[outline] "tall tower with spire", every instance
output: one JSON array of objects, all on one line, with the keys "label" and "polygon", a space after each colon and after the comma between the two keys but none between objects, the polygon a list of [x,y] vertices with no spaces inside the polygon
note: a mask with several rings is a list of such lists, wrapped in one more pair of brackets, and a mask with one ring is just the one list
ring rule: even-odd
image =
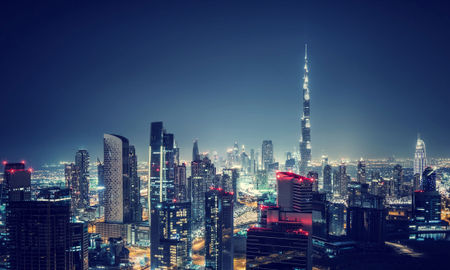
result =
[{"label": "tall tower with spire", "polygon": [[300,150],[300,174],[307,174],[307,169],[311,164],[311,135],[310,130],[311,126],[310,121],[310,96],[309,81],[308,83],[309,77],[308,63],[307,54],[307,44],[305,44],[305,63],[304,68],[303,87],[303,113],[301,119],[301,127]]},{"label": "tall tower with spire", "polygon": [[414,174],[419,174],[419,178],[422,179],[422,174],[425,169],[427,166],[426,150],[424,141],[420,138],[420,135],[418,135],[416,146],[415,156],[414,161]]}]

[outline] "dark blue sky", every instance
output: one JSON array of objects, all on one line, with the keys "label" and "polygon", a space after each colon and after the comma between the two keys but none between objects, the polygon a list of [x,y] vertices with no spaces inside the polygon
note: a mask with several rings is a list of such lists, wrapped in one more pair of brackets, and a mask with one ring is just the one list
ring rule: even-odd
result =
[{"label": "dark blue sky", "polygon": [[162,120],[169,131],[174,133],[185,158],[190,158],[193,138],[199,138],[200,151],[215,150],[222,152],[236,140],[241,144],[259,149],[263,139],[272,139],[278,158],[298,144],[301,103],[300,86],[305,42],[309,46],[312,119],[312,137],[313,159],[326,152],[331,157],[407,157],[412,156],[417,132],[421,133],[430,156],[450,156],[450,9],[447,4],[427,1],[329,1],[140,1],[100,2],[56,1],[47,3],[14,1],[2,1],[0,8],[0,86],[2,90],[0,110],[3,120],[0,144],[0,157],[10,160],[27,159],[35,166],[47,162],[72,159],[77,148],[88,148],[93,158],[102,157],[102,137],[104,132],[125,135],[135,145],[142,160],[146,159],[150,122]]}]

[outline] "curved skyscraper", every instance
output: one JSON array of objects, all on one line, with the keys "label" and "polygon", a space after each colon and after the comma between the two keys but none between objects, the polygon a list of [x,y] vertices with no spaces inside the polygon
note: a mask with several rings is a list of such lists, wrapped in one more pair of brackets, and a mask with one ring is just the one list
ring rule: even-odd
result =
[{"label": "curved skyscraper", "polygon": [[305,43],[305,63],[304,67],[303,88],[303,114],[301,118],[301,127],[300,150],[300,174],[307,174],[307,169],[311,164],[311,151],[310,116],[310,91],[308,81],[308,76],[309,72],[308,69],[307,50],[307,46]]},{"label": "curved skyscraper", "polygon": [[104,164],[105,198],[105,222],[120,223],[124,222],[125,207],[129,206],[124,204],[124,181],[128,181],[128,170],[129,140],[121,136],[109,134],[104,134]]},{"label": "curved skyscraper", "polygon": [[417,140],[416,147],[414,162],[414,174],[418,174],[421,180],[422,174],[427,166],[426,151],[425,144],[423,140],[419,136]]}]

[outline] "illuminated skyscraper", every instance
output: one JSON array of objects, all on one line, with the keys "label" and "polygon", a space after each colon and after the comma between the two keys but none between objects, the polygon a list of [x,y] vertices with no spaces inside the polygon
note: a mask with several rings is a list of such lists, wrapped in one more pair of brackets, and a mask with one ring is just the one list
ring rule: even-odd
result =
[{"label": "illuminated skyscraper", "polygon": [[176,165],[175,170],[175,179],[174,183],[175,193],[175,199],[180,202],[189,201],[188,194],[188,185],[186,175],[186,164],[182,163],[184,164],[178,165]]},{"label": "illuminated skyscraper", "polygon": [[394,192],[396,197],[400,197],[402,196],[401,191],[402,191],[403,179],[404,174],[403,169],[401,165],[398,164],[394,166],[393,170],[393,174],[392,179],[394,186]]},{"label": "illuminated skyscraper", "polygon": [[326,164],[323,168],[323,191],[327,193],[331,193],[332,191],[332,167],[328,164]]},{"label": "illuminated skyscraper", "polygon": [[161,234],[159,238],[158,256],[153,260],[157,262],[157,265],[152,264],[152,269],[187,269],[191,259],[191,231],[190,214],[191,206],[190,202],[175,202],[175,200],[171,202],[169,201],[158,203],[157,212],[159,214],[160,230]]},{"label": "illuminated skyscraper", "polygon": [[163,204],[172,201],[175,197],[175,190],[174,186],[175,178],[175,156],[176,152],[175,147],[174,134],[166,133],[162,122],[152,122],[151,127],[149,155],[149,198],[151,237],[151,261],[152,269],[164,269],[165,263],[166,246],[161,242],[165,224],[163,218],[165,217]]},{"label": "illuminated skyscraper", "polygon": [[97,188],[98,194],[99,204],[102,208],[104,205],[104,166],[102,162],[101,162],[99,158],[97,158],[97,165],[98,177]]},{"label": "illuminated skyscraper", "polygon": [[307,55],[307,46],[305,43],[305,63],[304,67],[303,88],[303,114],[301,118],[301,128],[300,151],[300,158],[301,156],[300,165],[300,173],[304,175],[307,171],[307,169],[311,164],[311,137],[310,130],[311,126],[310,119],[310,93],[309,84],[308,79],[309,81],[309,75]]},{"label": "illuminated skyscraper", "polygon": [[129,209],[129,205],[125,200],[127,196],[125,196],[124,187],[129,181],[129,177],[128,173],[129,169],[129,164],[128,160],[129,152],[129,143],[127,138],[118,135],[104,134],[104,170],[105,192],[105,222],[120,223],[126,222],[125,219],[126,213]]},{"label": "illuminated skyscraper", "polygon": [[13,201],[9,204],[7,223],[9,238],[8,248],[10,253],[9,261],[10,269],[18,270],[37,269],[73,269],[73,262],[70,256],[71,243],[70,234],[70,207],[69,203],[62,204],[49,201]]},{"label": "illuminated skyscraper", "polygon": [[209,187],[213,186],[213,180],[216,173],[216,169],[209,158],[205,157],[203,160],[191,162],[191,176],[189,180],[189,189],[190,199],[192,203],[192,220],[191,222],[195,225],[203,226],[204,222],[205,209],[204,206],[205,193]]},{"label": "illuminated skyscraper", "polygon": [[80,206],[81,208],[85,208],[89,207],[90,204],[89,199],[89,153],[85,150],[80,150],[76,152],[75,160],[75,164],[79,169],[80,179],[80,191],[79,189],[80,195]]},{"label": "illuminated skyscraper", "polygon": [[361,158],[358,162],[357,167],[357,180],[358,182],[363,184],[366,183],[366,165],[365,161]]},{"label": "illuminated skyscraper", "polygon": [[334,195],[345,196],[347,195],[347,191],[349,179],[350,177],[347,175],[346,170],[346,166],[343,162],[339,167],[337,171],[335,169],[333,176],[333,193]]},{"label": "illuminated skyscraper", "polygon": [[73,163],[70,163],[65,165],[65,178],[66,186],[70,191],[71,198],[70,202],[71,208],[71,213],[74,217],[75,216],[77,215],[78,211],[82,209],[81,203],[80,180],[80,170],[78,166]]},{"label": "illuminated skyscraper", "polygon": [[138,222],[142,220],[142,208],[140,200],[140,178],[137,173],[137,169],[138,165],[137,157],[134,146],[130,144],[129,149],[129,155],[128,159],[129,163],[129,189],[128,194],[129,192],[130,210],[130,221],[134,222]]},{"label": "illuminated skyscraper", "polygon": [[287,172],[278,172],[276,176],[277,178],[277,206],[287,211],[291,211],[303,213],[311,213],[312,209],[312,196],[314,179],[309,178],[297,175],[293,173]]},{"label": "illuminated skyscraper", "polygon": [[268,170],[270,163],[271,165],[274,161],[273,154],[273,145],[271,140],[264,140],[262,143],[262,150],[261,161],[264,170]]},{"label": "illuminated skyscraper", "polygon": [[233,247],[233,233],[234,229],[233,222],[233,193],[227,192],[222,189],[211,188],[205,195],[205,246],[206,250],[205,257],[206,270],[233,270],[233,265],[234,250]]},{"label": "illuminated skyscraper", "polygon": [[428,167],[423,171],[422,176],[421,190],[425,191],[426,192],[436,191],[436,173],[434,169],[430,167]]},{"label": "illuminated skyscraper", "polygon": [[20,163],[5,163],[4,179],[5,189],[3,201],[6,203],[13,201],[27,201],[31,200],[31,169],[26,169],[24,162]]},{"label": "illuminated skyscraper", "polygon": [[426,149],[424,141],[419,136],[417,140],[416,147],[414,162],[414,174],[419,174],[420,178],[421,180],[422,178],[422,174],[425,169],[427,166]]},{"label": "illuminated skyscraper", "polygon": [[260,227],[250,227],[247,232],[246,263],[246,269],[258,270],[279,269],[293,270],[300,269],[311,269],[312,264],[311,255],[312,249],[311,245],[312,219],[312,210],[311,205],[313,180],[290,172],[277,172],[277,179],[278,192],[277,201],[277,206],[270,206],[260,205],[261,214]]}]

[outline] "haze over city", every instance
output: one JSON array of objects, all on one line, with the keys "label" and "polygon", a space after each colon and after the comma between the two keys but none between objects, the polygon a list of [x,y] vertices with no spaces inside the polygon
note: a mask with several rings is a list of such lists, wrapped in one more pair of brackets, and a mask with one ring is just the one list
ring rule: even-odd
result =
[{"label": "haze over city", "polygon": [[446,157],[450,148],[448,103],[450,99],[448,71],[450,67],[448,3],[379,1],[375,3],[298,1],[200,2],[181,1],[137,3],[79,3],[55,2],[51,5],[18,1],[1,3],[0,47],[3,55],[0,65],[0,81],[3,90],[1,112],[4,119],[4,131],[0,143],[1,159],[25,159],[35,166],[72,158],[72,153],[79,149],[88,149],[92,157],[101,157],[103,133],[122,134],[134,142],[141,161],[148,159],[149,128],[152,121],[162,121],[176,136],[182,159],[190,160],[193,139],[199,139],[200,151],[218,151],[221,155],[237,141],[242,145],[259,150],[263,139],[273,140],[276,159],[284,160],[286,152],[295,150],[300,137],[301,87],[305,42],[309,47],[308,54],[310,67],[312,155],[314,160],[327,153],[331,158],[388,157],[392,156],[412,158],[418,132],[427,143],[427,149],[430,157]]}]

